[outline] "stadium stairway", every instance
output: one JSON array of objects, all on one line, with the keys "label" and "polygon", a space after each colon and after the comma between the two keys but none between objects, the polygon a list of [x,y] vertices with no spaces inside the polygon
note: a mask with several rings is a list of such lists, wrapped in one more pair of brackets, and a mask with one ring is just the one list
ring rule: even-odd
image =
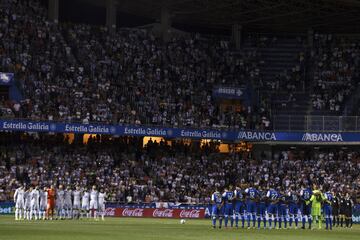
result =
[{"label": "stadium stairway", "polygon": [[[306,126],[306,119],[304,116],[310,112],[311,108],[311,101],[309,91],[309,87],[301,83],[292,95],[288,92],[285,91],[281,92],[277,91],[272,93],[269,89],[261,89],[260,94],[270,95],[272,104],[272,109],[273,125],[276,130],[290,131],[291,130],[304,130]],[[285,71],[285,70],[290,73],[295,66],[299,64],[299,56],[300,52],[306,52],[302,42],[298,39],[293,37],[286,37],[282,38],[279,38],[258,48],[258,50],[264,62],[261,65],[260,70],[263,82],[270,82],[275,81],[276,77]],[[250,38],[250,40],[244,42],[244,50],[251,50],[253,45]],[[303,77],[305,79],[305,73]]]},{"label": "stadium stairway", "polygon": [[293,101],[289,101],[289,93],[278,93],[272,95],[272,107],[273,125],[275,130],[288,131],[302,131],[306,129],[306,118],[305,116],[309,114],[309,109],[311,109],[311,105],[310,96],[308,92],[303,93],[293,93]]},{"label": "stadium stairway", "polygon": [[[289,73],[291,72],[292,68],[299,64],[299,56],[300,52],[305,52],[303,45],[297,38],[277,38],[277,40],[263,46],[258,49],[264,62],[261,66],[260,71],[264,82],[271,82],[275,80],[277,76],[286,71]],[[297,91],[304,91],[302,84],[299,84]]]}]

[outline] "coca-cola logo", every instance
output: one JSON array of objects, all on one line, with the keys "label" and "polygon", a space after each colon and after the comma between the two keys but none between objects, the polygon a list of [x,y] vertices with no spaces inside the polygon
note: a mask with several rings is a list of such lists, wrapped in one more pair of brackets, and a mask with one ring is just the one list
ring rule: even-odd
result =
[{"label": "coca-cola logo", "polygon": [[172,218],[173,216],[173,209],[155,209],[153,212],[153,217],[168,218]]},{"label": "coca-cola logo", "polygon": [[105,216],[115,216],[115,208],[106,208],[105,211]]},{"label": "coca-cola logo", "polygon": [[182,210],[180,213],[180,218],[200,218],[200,210]]},{"label": "coca-cola logo", "polygon": [[122,216],[129,217],[143,217],[144,213],[144,209],[137,208],[133,209],[131,209],[125,208],[122,212]]}]

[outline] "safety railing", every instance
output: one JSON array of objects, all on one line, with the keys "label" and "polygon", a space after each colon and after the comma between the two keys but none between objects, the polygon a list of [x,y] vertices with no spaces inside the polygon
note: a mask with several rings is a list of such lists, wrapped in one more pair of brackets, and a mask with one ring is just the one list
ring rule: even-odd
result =
[{"label": "safety railing", "polygon": [[272,122],[273,130],[278,131],[309,131],[314,132],[318,131],[320,132],[324,131],[329,132],[351,132],[360,131],[360,116],[327,116],[307,115],[303,116],[299,115],[275,115]]}]

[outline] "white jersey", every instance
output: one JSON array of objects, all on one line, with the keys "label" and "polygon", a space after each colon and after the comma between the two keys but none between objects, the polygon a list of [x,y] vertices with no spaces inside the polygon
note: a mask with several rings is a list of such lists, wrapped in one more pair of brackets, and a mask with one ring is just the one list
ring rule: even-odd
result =
[{"label": "white jersey", "polygon": [[47,191],[40,191],[40,206],[41,210],[46,210],[47,206],[47,198],[48,194]]},{"label": "white jersey", "polygon": [[35,189],[33,190],[32,191],[30,195],[31,195],[31,209],[35,210],[39,210],[40,207],[39,206],[40,195],[39,190]]},{"label": "white jersey", "polygon": [[60,202],[64,202],[65,192],[62,190],[58,190],[56,193],[56,200]]},{"label": "white jersey", "polygon": [[39,205],[40,195],[40,194],[39,190],[35,189],[33,191],[32,189],[31,196],[31,205]]},{"label": "white jersey", "polygon": [[81,191],[76,190],[72,192],[73,198],[73,206],[75,209],[79,209],[80,208],[81,196]]},{"label": "white jersey", "polygon": [[25,192],[23,188],[20,188],[16,189],[14,196],[14,201],[16,205],[15,207],[19,209],[22,208],[24,208],[25,194]]},{"label": "white jersey", "polygon": [[98,207],[98,191],[94,190],[93,189],[90,193],[90,209],[97,209]]},{"label": "white jersey", "polygon": [[65,202],[72,202],[72,191],[71,190],[67,190],[66,192],[65,190]]},{"label": "white jersey", "polygon": [[89,192],[84,192],[82,198],[82,205],[83,209],[85,207],[89,207],[89,202],[90,196]]},{"label": "white jersey", "polygon": [[101,204],[105,204],[105,201],[106,193],[101,193],[101,191],[98,195],[98,200],[99,206]]},{"label": "white jersey", "polygon": [[98,195],[98,207],[100,211],[105,211],[105,205],[106,199],[105,201],[106,195],[106,193],[101,193],[101,191]]},{"label": "white jersey", "polygon": [[56,193],[56,205],[57,209],[63,209],[64,207],[64,198],[65,192],[62,190],[58,190]]},{"label": "white jersey", "polygon": [[76,190],[72,192],[73,196],[73,200],[74,204],[76,203],[80,203],[81,201],[81,191]]},{"label": "white jersey", "polygon": [[94,190],[92,190],[90,194],[90,201],[98,201],[98,191]]},{"label": "white jersey", "polygon": [[68,190],[64,191],[64,200],[65,198],[64,202],[65,208],[70,209],[72,208],[72,192],[71,190]]},{"label": "white jersey", "polygon": [[23,207],[27,210],[30,210],[31,206],[31,193],[30,191],[26,191],[24,196],[25,202],[25,207]]}]

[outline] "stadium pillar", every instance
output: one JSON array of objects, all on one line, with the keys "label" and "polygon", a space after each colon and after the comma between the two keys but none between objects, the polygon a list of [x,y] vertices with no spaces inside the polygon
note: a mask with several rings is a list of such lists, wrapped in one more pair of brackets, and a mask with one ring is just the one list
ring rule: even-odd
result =
[{"label": "stadium pillar", "polygon": [[113,32],[116,29],[117,13],[115,2],[115,0],[106,0],[106,25],[109,30],[109,31]]},{"label": "stadium pillar", "polygon": [[161,29],[162,39],[164,42],[168,42],[170,39],[170,34],[171,22],[171,18],[169,10],[167,6],[165,4],[161,9]]},{"label": "stadium pillar", "polygon": [[233,23],[232,30],[232,40],[236,49],[239,50],[241,48],[242,32],[242,26],[240,24],[236,23],[234,25]]},{"label": "stadium pillar", "polygon": [[48,17],[50,21],[52,21],[56,23],[58,23],[59,13],[59,0],[49,0]]}]

